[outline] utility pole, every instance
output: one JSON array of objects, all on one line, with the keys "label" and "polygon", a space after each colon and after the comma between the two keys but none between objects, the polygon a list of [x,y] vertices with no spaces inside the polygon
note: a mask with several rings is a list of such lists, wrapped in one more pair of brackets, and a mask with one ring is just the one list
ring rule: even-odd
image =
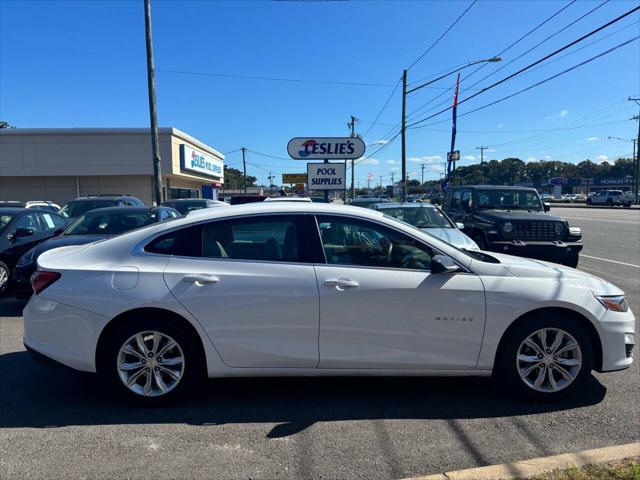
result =
[{"label": "utility pole", "polygon": [[481,161],[480,165],[481,165],[482,184],[484,184],[484,160],[483,156],[484,150],[486,150],[489,148],[485,146],[475,147],[481,151]]},{"label": "utility pole", "polygon": [[381,194],[382,194],[383,184],[383,176],[379,176],[379,185]]},{"label": "utility pole", "polygon": [[[355,159],[351,159],[351,199],[355,198],[355,188],[354,184],[355,180]],[[350,127],[350,137],[356,137],[355,128],[355,124],[358,120],[355,116],[351,115],[351,121],[346,124]],[[346,170],[346,159],[345,161],[345,172]]]},{"label": "utility pole", "polygon": [[[636,140],[634,143],[634,156],[632,165],[633,165],[632,171],[633,175],[633,184],[632,191],[635,197],[636,203],[639,203],[640,191],[640,114],[632,118],[638,122],[638,131]],[[629,97],[628,100],[633,101],[640,107],[640,97]]]},{"label": "utility pole", "polygon": [[421,164],[421,189],[422,191],[422,186],[424,183],[424,174],[425,164]]},{"label": "utility pole", "polygon": [[148,89],[148,97],[150,116],[151,138],[153,162],[153,184],[154,198],[156,205],[160,205],[163,201],[161,172],[161,160],[159,152],[159,145],[157,121],[157,116],[153,51],[150,0],[144,0],[145,20],[146,48],[147,71]]},{"label": "utility pole", "polygon": [[407,203],[407,189],[406,166],[406,106],[407,84],[407,70],[403,69],[402,86],[402,108],[401,131],[401,153],[402,175],[402,201]]},{"label": "utility pole", "polygon": [[246,196],[247,192],[247,180],[246,165],[246,161],[245,156],[246,148],[242,146],[241,151],[242,149],[243,167],[243,177],[244,193]]}]

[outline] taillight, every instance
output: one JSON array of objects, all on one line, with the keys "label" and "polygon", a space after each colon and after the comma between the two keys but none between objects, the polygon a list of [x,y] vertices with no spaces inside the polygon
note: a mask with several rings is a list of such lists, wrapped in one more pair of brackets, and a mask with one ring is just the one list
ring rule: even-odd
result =
[{"label": "taillight", "polygon": [[34,293],[37,294],[39,293],[49,286],[61,277],[61,274],[57,272],[45,271],[36,271],[33,275],[31,279],[31,283]]}]

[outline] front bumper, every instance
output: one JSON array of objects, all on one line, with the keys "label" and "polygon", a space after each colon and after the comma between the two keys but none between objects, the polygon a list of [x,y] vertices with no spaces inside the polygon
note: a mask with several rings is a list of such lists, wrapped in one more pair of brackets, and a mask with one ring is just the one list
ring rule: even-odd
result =
[{"label": "front bumper", "polygon": [[100,333],[108,322],[108,318],[98,314],[60,303],[48,300],[40,295],[33,295],[24,309],[23,313],[24,325],[24,333],[23,342],[27,348],[64,365],[81,371],[90,372],[96,372],[95,358],[96,348]]},{"label": "front bumper", "polygon": [[550,261],[561,264],[564,259],[577,256],[583,248],[583,244],[579,242],[547,241],[498,240],[494,241],[488,240],[488,249],[492,251],[513,255]]},{"label": "front bumper", "polygon": [[635,334],[635,317],[630,309],[626,312],[615,312],[608,310],[596,324],[602,347],[602,363],[601,367],[598,371],[603,372],[621,370],[628,368],[633,362],[633,358],[631,354],[632,344],[628,343],[628,334]]}]

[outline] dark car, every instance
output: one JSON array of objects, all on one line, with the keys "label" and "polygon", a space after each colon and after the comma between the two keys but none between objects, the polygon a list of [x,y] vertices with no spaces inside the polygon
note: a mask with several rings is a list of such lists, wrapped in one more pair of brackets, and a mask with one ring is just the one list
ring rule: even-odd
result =
[{"label": "dark car", "polygon": [[79,197],[73,200],[60,209],[59,214],[68,219],[74,220],[88,212],[95,209],[116,206],[138,206],[143,207],[145,203],[136,197],[130,195],[112,194],[100,194],[98,195],[90,195]]},{"label": "dark car", "polygon": [[349,205],[354,206],[362,207],[364,208],[368,208],[375,204],[386,203],[391,203],[391,199],[384,197],[357,197],[352,199],[349,203]]},{"label": "dark car", "polygon": [[7,293],[12,272],[18,260],[23,254],[42,242],[62,232],[67,224],[66,220],[56,213],[34,209],[11,207],[0,208],[0,297]]},{"label": "dark car", "polygon": [[32,208],[41,210],[45,210],[57,213],[60,209],[59,205],[49,201],[25,201],[27,202],[19,201],[0,201],[0,208],[7,207]]},{"label": "dark car", "polygon": [[579,260],[579,253],[583,247],[581,240],[582,236],[580,228],[570,226],[566,220],[548,214],[549,206],[541,201],[536,190],[532,188],[501,186],[458,186],[448,189],[444,197],[442,208],[455,222],[464,224],[463,232],[473,239],[481,249],[561,263],[575,268]]},{"label": "dark car", "polygon": [[165,201],[160,205],[170,207],[180,212],[183,215],[187,215],[190,211],[199,209],[223,206],[229,206],[225,202],[209,199],[186,198],[184,199],[176,199]]},{"label": "dark car", "polygon": [[18,297],[28,297],[32,291],[30,281],[31,274],[36,270],[38,257],[43,253],[54,248],[73,245],[83,245],[124,233],[133,229],[182,216],[172,208],[160,206],[162,207],[134,207],[128,208],[112,207],[97,209],[88,212],[55,237],[47,240],[28,250],[18,261],[15,267],[12,279]]}]

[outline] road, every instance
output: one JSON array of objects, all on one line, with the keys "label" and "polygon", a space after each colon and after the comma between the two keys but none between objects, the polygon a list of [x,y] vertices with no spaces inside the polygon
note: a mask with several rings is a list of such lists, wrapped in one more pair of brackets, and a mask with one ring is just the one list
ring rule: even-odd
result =
[{"label": "road", "polygon": [[[628,371],[611,374],[593,374],[586,394],[575,401],[557,404],[534,404],[515,402],[494,389],[490,379],[241,379],[208,381],[197,397],[184,404],[162,409],[137,409],[110,396],[93,376],[35,365],[21,347],[21,304],[5,299],[0,304],[0,478],[175,478],[179,477],[256,479],[341,478],[390,479],[511,461],[632,442],[640,440],[640,368],[637,363]],[[640,211],[561,209],[551,210],[583,228],[586,247],[579,268],[611,281],[627,291],[632,309],[640,312],[640,269],[632,265],[640,265]]]}]

